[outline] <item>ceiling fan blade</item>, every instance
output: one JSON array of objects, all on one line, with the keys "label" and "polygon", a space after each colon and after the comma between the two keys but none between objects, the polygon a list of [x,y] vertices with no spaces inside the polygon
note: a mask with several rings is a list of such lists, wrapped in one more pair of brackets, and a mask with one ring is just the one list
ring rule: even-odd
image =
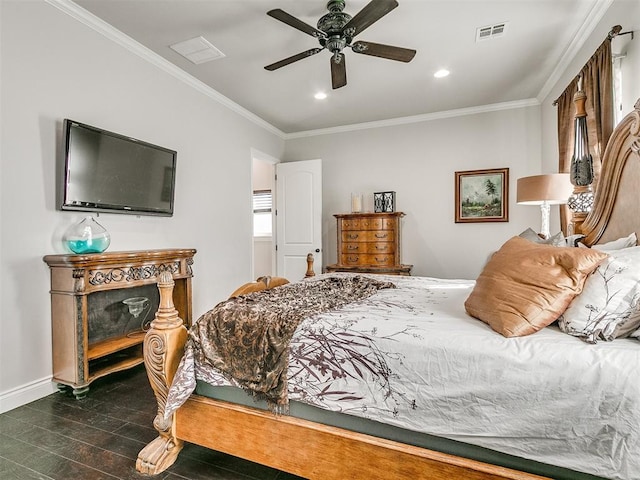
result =
[{"label": "ceiling fan blade", "polygon": [[297,61],[316,54],[323,50],[323,48],[315,48],[308,50],[271,64],[264,67],[267,70],[272,71]]},{"label": "ceiling fan blade", "polygon": [[267,12],[267,16],[268,15],[288,25],[316,38],[322,38],[327,35],[321,31],[302,21],[280,9],[274,9]]},{"label": "ceiling fan blade", "polygon": [[343,31],[352,37],[360,33],[399,5],[396,0],[373,0],[361,10],[343,27]]},{"label": "ceiling fan blade", "polygon": [[354,43],[351,47],[353,52],[357,53],[379,57],[404,62],[410,62],[414,57],[416,53],[416,50],[393,46],[363,41],[359,41]]},{"label": "ceiling fan blade", "polygon": [[331,68],[332,88],[335,89],[341,88],[347,84],[346,71],[345,57],[343,53],[336,52],[330,59],[331,64]]}]

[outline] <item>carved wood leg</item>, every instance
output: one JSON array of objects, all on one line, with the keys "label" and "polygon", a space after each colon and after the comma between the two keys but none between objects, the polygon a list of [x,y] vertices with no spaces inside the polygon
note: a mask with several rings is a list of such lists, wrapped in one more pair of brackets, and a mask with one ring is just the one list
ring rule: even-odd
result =
[{"label": "carved wood leg", "polygon": [[85,386],[73,388],[72,392],[76,399],[79,400],[85,398],[90,388],[88,385]]},{"label": "carved wood leg", "polygon": [[172,295],[174,282],[169,272],[162,272],[159,277],[158,286],[160,293],[160,301],[159,308],[144,341],[144,361],[149,380],[157,400],[157,413],[153,424],[160,435],[147,445],[139,452],[136,464],[136,469],[143,474],[154,475],[162,472],[173,464],[184,443],[175,436],[175,415],[165,419],[164,415],[168,392],[184,350],[184,346],[187,336],[187,331],[174,306]]}]

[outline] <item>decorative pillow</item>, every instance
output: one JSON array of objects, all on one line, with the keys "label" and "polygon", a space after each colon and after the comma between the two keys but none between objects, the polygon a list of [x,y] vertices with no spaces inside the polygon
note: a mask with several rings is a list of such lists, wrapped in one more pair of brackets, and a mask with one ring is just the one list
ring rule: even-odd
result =
[{"label": "decorative pillow", "polygon": [[586,281],[582,293],[574,299],[567,309],[559,318],[559,326],[563,332],[583,338],[587,343],[595,343],[600,339],[610,341],[616,338],[628,336],[640,326],[640,247],[632,247],[608,252],[610,257],[602,263]]},{"label": "decorative pillow", "polygon": [[563,313],[573,298],[581,292],[586,278],[607,257],[606,253],[591,249],[580,249],[568,247],[558,247],[534,243],[520,237],[512,237],[490,259],[478,278],[475,286],[465,303],[467,313],[481,320],[506,337],[522,336],[531,334],[551,324]]},{"label": "decorative pillow", "polygon": [[561,231],[551,237],[547,239],[540,237],[533,229],[529,228],[522,232],[519,236],[535,243],[542,244],[546,244],[556,246],[566,246],[566,242]]},{"label": "decorative pillow", "polygon": [[[630,236],[620,238],[616,240],[609,242],[601,244],[596,244],[591,247],[592,248],[607,252],[627,248],[632,247],[637,245],[637,240],[636,233],[634,232],[629,235]],[[578,243],[578,246],[582,248],[590,248],[585,245],[581,243]]]},{"label": "decorative pillow", "polygon": [[577,247],[581,245],[585,246],[579,243],[585,236],[586,235],[580,234],[573,234],[566,237],[565,236],[565,240],[566,246],[571,247]]},{"label": "decorative pillow", "polygon": [[596,244],[591,247],[603,251],[609,251],[622,249],[637,246],[637,240],[636,233],[634,232],[628,236],[609,242],[602,244]]}]

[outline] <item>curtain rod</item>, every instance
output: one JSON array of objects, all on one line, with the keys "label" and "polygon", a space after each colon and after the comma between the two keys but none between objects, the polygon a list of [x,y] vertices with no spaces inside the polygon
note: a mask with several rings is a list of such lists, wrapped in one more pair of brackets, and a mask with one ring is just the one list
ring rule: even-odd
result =
[{"label": "curtain rod", "polygon": [[622,27],[619,25],[615,25],[610,31],[608,35],[608,38],[611,39],[620,34]]},{"label": "curtain rod", "polygon": [[611,39],[617,36],[629,35],[630,33],[632,41],[634,38],[634,32],[633,30],[624,32],[621,32],[622,28],[620,25],[615,25],[611,30],[608,35],[608,38]]},{"label": "curtain rod", "polygon": [[[631,34],[633,40],[633,31],[631,31],[620,33],[622,29],[623,28],[619,25],[614,25],[610,31],[607,36],[607,39],[610,40],[617,36]],[[560,99],[556,99],[552,104],[553,106],[557,106],[558,104],[558,100]],[[581,76],[580,72],[574,79],[579,80]]]}]

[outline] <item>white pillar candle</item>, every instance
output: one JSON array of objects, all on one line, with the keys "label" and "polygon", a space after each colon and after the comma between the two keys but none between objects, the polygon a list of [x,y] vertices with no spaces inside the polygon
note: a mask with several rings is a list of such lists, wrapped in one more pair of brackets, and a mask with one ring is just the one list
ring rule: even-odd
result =
[{"label": "white pillar candle", "polygon": [[351,209],[352,213],[358,213],[362,212],[362,205],[363,201],[361,193],[352,193],[351,196]]}]

